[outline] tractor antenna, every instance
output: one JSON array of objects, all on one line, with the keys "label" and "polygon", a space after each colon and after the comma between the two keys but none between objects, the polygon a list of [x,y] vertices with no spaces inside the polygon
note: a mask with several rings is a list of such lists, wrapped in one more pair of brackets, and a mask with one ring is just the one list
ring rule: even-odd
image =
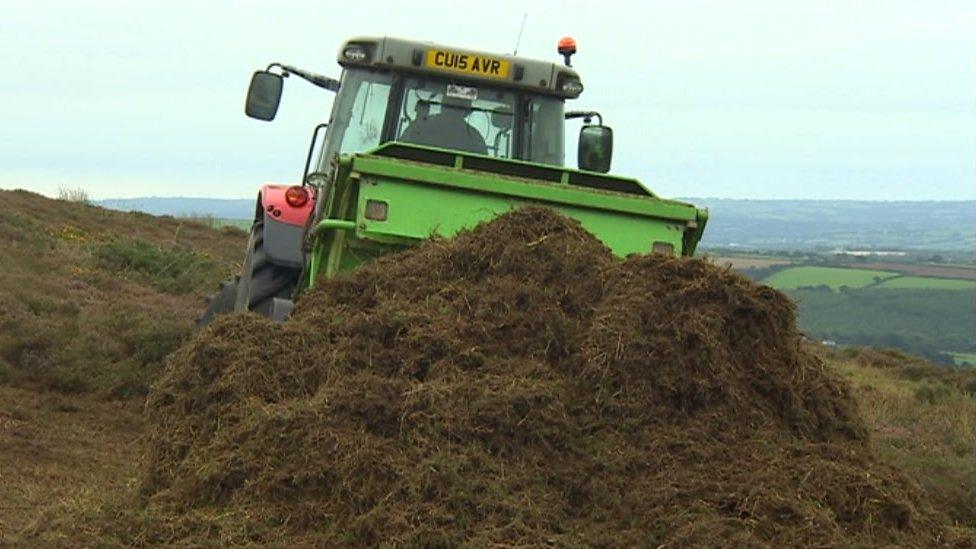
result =
[{"label": "tractor antenna", "polygon": [[517,56],[518,49],[520,42],[524,29],[527,17],[527,12],[523,13],[523,17],[517,39],[515,47],[513,52],[513,56]]}]

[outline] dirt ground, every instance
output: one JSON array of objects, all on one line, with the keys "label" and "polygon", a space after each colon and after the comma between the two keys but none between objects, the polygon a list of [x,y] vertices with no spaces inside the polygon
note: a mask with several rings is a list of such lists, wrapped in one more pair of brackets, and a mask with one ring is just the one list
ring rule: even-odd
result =
[{"label": "dirt ground", "polygon": [[0,525],[0,545],[18,544],[18,533],[38,521],[43,521],[50,510],[71,500],[82,499],[94,492],[103,495],[126,494],[136,481],[140,460],[143,421],[140,402],[104,402],[85,397],[75,397],[0,386]]}]

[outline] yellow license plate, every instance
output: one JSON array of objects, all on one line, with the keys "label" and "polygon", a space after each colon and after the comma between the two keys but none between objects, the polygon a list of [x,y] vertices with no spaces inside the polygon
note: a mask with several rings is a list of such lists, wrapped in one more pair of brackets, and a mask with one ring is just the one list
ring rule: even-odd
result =
[{"label": "yellow license plate", "polygon": [[508,77],[510,63],[506,60],[477,55],[432,49],[427,52],[427,66],[433,68],[476,76],[504,79]]}]

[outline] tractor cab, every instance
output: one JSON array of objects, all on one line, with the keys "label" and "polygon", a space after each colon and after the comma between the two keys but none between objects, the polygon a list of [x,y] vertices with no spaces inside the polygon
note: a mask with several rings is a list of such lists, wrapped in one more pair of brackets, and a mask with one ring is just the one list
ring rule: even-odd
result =
[{"label": "tractor cab", "polygon": [[[435,44],[386,37],[349,39],[340,49],[337,62],[344,68],[339,81],[285,65],[274,64],[254,75],[248,97],[247,115],[264,120],[273,120],[281,94],[283,77],[294,74],[337,93],[321,145],[315,172],[329,174],[337,155],[364,152],[392,140],[502,159],[514,159],[552,166],[564,165],[565,100],[578,97],[583,89],[579,76],[571,67],[556,63],[440,46]],[[586,158],[608,157],[610,153],[594,155],[583,151],[580,168],[606,172],[609,168],[608,158],[604,165],[586,165]],[[581,144],[608,149],[612,145],[581,136]],[[609,129],[601,126],[601,135],[610,136]]]}]

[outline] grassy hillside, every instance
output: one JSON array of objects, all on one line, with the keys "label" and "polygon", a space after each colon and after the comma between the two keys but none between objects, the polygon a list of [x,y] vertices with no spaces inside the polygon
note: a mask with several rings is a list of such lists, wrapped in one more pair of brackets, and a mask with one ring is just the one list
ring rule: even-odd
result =
[{"label": "grassy hillside", "polygon": [[4,264],[0,272],[0,383],[51,388],[66,392],[98,392],[119,397],[146,393],[147,385],[163,359],[190,332],[204,296],[214,290],[216,282],[238,270],[246,235],[236,227],[215,231],[204,224],[190,220],[114,211],[82,203],[53,200],[25,191],[0,191],[0,242],[4,242]]},{"label": "grassy hillside", "polygon": [[927,490],[937,505],[959,523],[976,530],[976,370],[953,371],[896,351],[865,349],[851,349],[826,356],[829,365],[850,382],[858,401],[861,411],[873,432],[873,445],[881,456],[907,472]]}]

